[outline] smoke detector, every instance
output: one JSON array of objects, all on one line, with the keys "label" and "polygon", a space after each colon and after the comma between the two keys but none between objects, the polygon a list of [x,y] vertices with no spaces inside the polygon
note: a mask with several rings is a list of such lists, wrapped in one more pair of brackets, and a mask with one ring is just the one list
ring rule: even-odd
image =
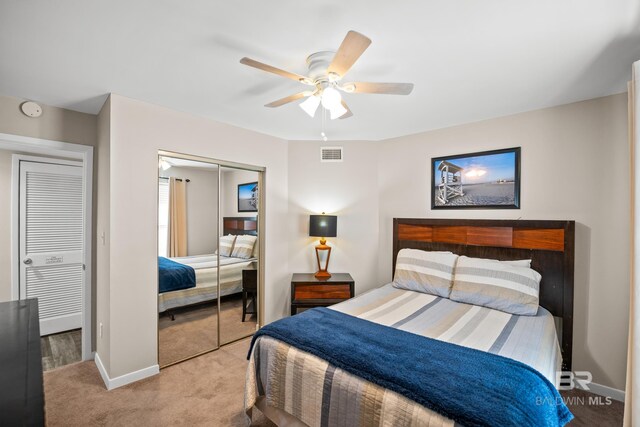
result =
[{"label": "smoke detector", "polygon": [[36,103],[31,101],[27,101],[20,105],[21,110],[26,116],[34,118],[40,117],[42,113],[42,109],[40,105]]}]

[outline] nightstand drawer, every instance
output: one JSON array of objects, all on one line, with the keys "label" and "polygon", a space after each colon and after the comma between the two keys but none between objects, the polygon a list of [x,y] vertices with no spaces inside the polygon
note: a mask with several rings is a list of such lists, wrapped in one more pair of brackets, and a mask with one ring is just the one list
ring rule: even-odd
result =
[{"label": "nightstand drawer", "polygon": [[347,299],[351,297],[350,286],[349,284],[333,284],[329,285],[307,284],[299,284],[295,286],[294,300],[315,299]]},{"label": "nightstand drawer", "polygon": [[293,273],[291,281],[291,315],[295,315],[299,309],[307,309],[315,307],[325,307],[345,301],[353,297],[355,284],[353,278],[347,273],[333,273],[330,278],[318,279],[314,274],[302,273]]}]

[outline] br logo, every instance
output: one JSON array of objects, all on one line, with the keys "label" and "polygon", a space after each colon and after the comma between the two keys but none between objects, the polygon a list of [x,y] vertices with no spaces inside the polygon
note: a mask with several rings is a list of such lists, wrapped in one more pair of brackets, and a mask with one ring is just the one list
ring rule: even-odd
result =
[{"label": "br logo", "polygon": [[558,390],[571,390],[577,388],[588,391],[589,389],[588,385],[592,382],[592,374],[588,371],[556,371],[556,382],[558,385]]}]

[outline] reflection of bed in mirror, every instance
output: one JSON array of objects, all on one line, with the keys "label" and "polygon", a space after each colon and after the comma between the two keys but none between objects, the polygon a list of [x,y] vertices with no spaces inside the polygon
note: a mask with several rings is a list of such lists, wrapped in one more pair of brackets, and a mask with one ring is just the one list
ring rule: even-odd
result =
[{"label": "reflection of bed in mirror", "polygon": [[[220,256],[220,263],[218,267],[218,255],[214,254],[169,258],[180,265],[191,267],[195,272],[195,285],[183,290],[177,285],[178,290],[173,290],[159,293],[158,307],[160,313],[175,308],[216,300],[218,296],[217,282],[219,271],[220,279],[220,297],[242,293],[242,270],[257,270],[257,241],[250,258],[244,258]],[[257,235],[257,217],[224,217],[223,222],[223,235]],[[161,264],[160,269],[165,268]]]}]

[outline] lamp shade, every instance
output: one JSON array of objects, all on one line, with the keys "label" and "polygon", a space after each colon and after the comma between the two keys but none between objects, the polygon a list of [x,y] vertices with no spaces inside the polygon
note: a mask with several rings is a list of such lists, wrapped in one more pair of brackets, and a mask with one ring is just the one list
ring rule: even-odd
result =
[{"label": "lamp shade", "polygon": [[331,215],[310,215],[309,236],[316,237],[337,237],[337,216]]}]

